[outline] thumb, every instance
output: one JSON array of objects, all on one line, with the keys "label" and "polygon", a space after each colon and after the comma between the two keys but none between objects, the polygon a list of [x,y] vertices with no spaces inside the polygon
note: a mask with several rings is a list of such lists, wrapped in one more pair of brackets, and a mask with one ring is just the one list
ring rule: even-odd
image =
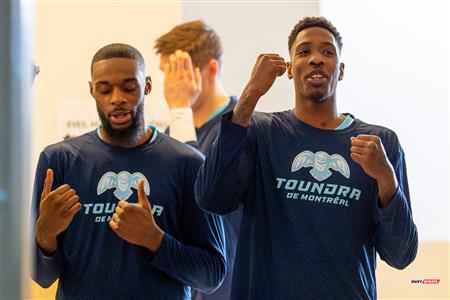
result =
[{"label": "thumb", "polygon": [[50,169],[47,169],[46,176],[41,196],[41,200],[42,200],[47,197],[51,190],[53,184],[54,176],[52,169],[48,168]]},{"label": "thumb", "polygon": [[195,84],[197,88],[197,90],[201,91],[202,87],[202,80],[200,72],[200,68],[198,67],[196,67],[194,71],[194,76]]},{"label": "thumb", "polygon": [[138,205],[151,211],[151,206],[149,202],[145,193],[144,184],[144,180],[142,179],[140,179],[138,185]]}]

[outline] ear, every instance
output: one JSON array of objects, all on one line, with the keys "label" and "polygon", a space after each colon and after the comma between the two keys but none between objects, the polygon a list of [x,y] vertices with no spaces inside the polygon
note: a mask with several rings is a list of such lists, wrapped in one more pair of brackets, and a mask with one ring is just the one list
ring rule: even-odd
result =
[{"label": "ear", "polygon": [[289,79],[292,79],[293,78],[292,71],[292,64],[289,60],[289,62],[287,62],[287,75]]},{"label": "ear", "polygon": [[151,77],[149,76],[147,76],[145,81],[145,85],[144,94],[147,95],[151,92],[152,88],[152,84]]},{"label": "ear", "polygon": [[208,79],[213,80],[214,80],[217,75],[219,74],[219,70],[220,68],[219,63],[216,59],[212,59],[207,63],[206,68],[207,66],[207,73]]},{"label": "ear", "polygon": [[91,81],[87,82],[89,83],[89,90],[91,95],[95,100],[93,89],[93,85]]},{"label": "ear", "polygon": [[345,67],[344,63],[340,63],[339,70],[339,75],[338,79],[339,81],[343,80],[344,75],[344,71]]}]

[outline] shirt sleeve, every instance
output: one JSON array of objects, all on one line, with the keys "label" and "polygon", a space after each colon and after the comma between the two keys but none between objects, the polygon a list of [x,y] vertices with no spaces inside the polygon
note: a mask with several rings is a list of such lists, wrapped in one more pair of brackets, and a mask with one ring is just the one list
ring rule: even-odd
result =
[{"label": "shirt sleeve", "polygon": [[202,211],[195,202],[193,190],[197,171],[203,161],[200,157],[194,164],[189,163],[185,172],[183,210],[181,223],[182,225],[182,237],[178,240],[166,232],[160,247],[151,261],[152,266],[157,268],[188,285],[207,293],[211,293],[220,286],[225,276],[226,270],[225,248],[224,231],[222,221],[219,216],[208,214]]},{"label": "shirt sleeve", "polygon": [[398,143],[398,150],[394,158],[391,162],[395,170],[398,182],[398,187],[396,193],[386,207],[382,208],[377,204],[375,209],[376,219],[376,248],[382,260],[383,260],[391,266],[398,269],[405,269],[415,258],[417,253],[418,243],[418,232],[413,220],[409,191],[404,153],[400,145]]},{"label": "shirt sleeve", "polygon": [[[60,248],[58,245],[56,252],[52,253],[45,253],[39,246],[36,241],[35,234],[36,226],[36,222],[39,216],[40,197],[42,192],[47,169],[51,167],[46,155],[42,152],[39,159],[35,175],[35,178],[32,196],[32,208],[31,212],[32,214],[31,218],[32,222],[31,226],[32,228],[32,237],[34,248],[33,266],[32,279],[42,287],[46,288],[51,286],[60,276],[62,273],[64,257]],[[53,187],[57,186],[57,178],[55,175]],[[61,235],[57,239],[60,246]]]},{"label": "shirt sleeve", "polygon": [[178,108],[176,109],[171,109],[169,112],[169,135],[173,138],[179,141],[185,143],[189,143],[194,144],[197,140],[196,130],[195,129],[193,119],[193,113],[191,108]]},{"label": "shirt sleeve", "polygon": [[223,215],[228,214],[237,210],[240,203],[244,201],[248,192],[250,184],[254,175],[254,138],[252,135],[252,124],[247,127],[243,127],[232,122],[231,121],[232,112],[223,115],[221,123],[221,129],[218,137],[212,145],[206,157],[205,162],[200,169],[197,178],[195,189],[196,200],[201,208],[209,212]]}]

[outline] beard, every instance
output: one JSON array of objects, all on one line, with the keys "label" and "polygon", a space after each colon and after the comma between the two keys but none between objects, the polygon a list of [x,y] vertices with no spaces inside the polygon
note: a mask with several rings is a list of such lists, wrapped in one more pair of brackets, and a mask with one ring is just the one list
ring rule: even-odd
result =
[{"label": "beard", "polygon": [[121,129],[117,129],[113,128],[104,113],[100,109],[97,104],[97,109],[101,124],[102,128],[105,130],[109,137],[114,143],[123,144],[137,144],[141,141],[142,135],[145,131],[144,112],[144,105],[143,101],[137,105],[135,113],[132,117],[132,123],[129,127]]}]

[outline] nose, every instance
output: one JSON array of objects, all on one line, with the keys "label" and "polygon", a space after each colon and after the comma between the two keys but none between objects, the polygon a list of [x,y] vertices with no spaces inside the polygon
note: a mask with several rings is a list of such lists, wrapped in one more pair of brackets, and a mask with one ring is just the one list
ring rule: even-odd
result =
[{"label": "nose", "polygon": [[114,88],[112,92],[111,97],[110,104],[114,105],[115,106],[119,106],[124,104],[128,101],[127,100],[124,94],[121,90],[120,88]]},{"label": "nose", "polygon": [[320,52],[316,51],[315,51],[311,53],[309,61],[309,65],[322,65],[324,64],[324,60],[322,54]]}]

